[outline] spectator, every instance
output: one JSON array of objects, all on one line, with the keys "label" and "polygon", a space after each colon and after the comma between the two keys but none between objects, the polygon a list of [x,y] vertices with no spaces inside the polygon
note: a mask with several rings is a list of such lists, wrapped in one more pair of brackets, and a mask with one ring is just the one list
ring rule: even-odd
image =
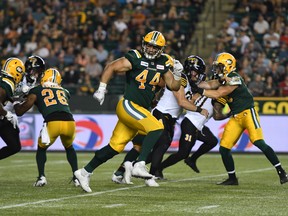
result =
[{"label": "spectator", "polygon": [[87,46],[85,46],[82,50],[82,51],[84,54],[89,56],[90,57],[94,56],[94,54],[95,56],[97,51],[95,47],[94,48],[94,43],[92,39],[91,39],[87,42]]},{"label": "spectator", "polygon": [[264,34],[263,39],[263,44],[266,48],[267,47],[274,49],[279,48],[280,39],[280,35],[276,32],[272,29],[274,28],[269,28],[268,32]]},{"label": "spectator", "polygon": [[263,84],[262,78],[260,74],[255,74],[254,77],[253,81],[248,84],[248,87],[251,93],[254,97],[258,97],[263,96],[264,86],[264,82]]},{"label": "spectator", "polygon": [[265,20],[263,15],[259,13],[257,21],[253,23],[253,29],[257,36],[257,40],[262,44],[264,34],[267,32],[268,32],[269,28],[270,27],[268,22]]},{"label": "spectator", "polygon": [[90,78],[91,79],[96,80],[100,80],[100,77],[103,71],[103,67],[102,66],[98,61],[97,56],[94,56],[90,57],[90,62],[86,65],[85,69],[86,73]]},{"label": "spectator", "polygon": [[16,37],[14,39],[13,37],[10,41],[9,43],[8,41],[7,49],[7,53],[8,51],[9,55],[14,56],[18,56],[21,50],[21,45],[19,41],[18,41]]},{"label": "spectator", "polygon": [[276,95],[277,93],[277,86],[276,86],[274,81],[273,80],[272,76],[267,76],[265,82],[265,87],[263,92],[263,96],[268,97],[274,97],[278,95]]},{"label": "spectator", "polygon": [[105,41],[107,36],[107,32],[103,29],[102,25],[98,25],[96,30],[94,32],[93,36],[94,40],[98,43],[104,42]]},{"label": "spectator", "polygon": [[95,52],[95,54],[100,64],[105,64],[105,62],[107,59],[109,54],[108,50],[105,49],[103,45],[104,44],[99,43],[97,46],[97,48]]},{"label": "spectator", "polygon": [[284,97],[288,97],[288,75],[286,75],[284,81],[280,82],[279,87],[279,96]]}]

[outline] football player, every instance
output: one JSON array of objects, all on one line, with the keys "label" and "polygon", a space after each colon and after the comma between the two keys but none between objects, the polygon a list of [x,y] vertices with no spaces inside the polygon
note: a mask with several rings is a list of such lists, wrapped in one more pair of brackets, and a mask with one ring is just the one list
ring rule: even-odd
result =
[{"label": "football player", "polygon": [[238,181],[235,170],[234,161],[231,152],[232,147],[234,146],[244,130],[248,130],[250,141],[263,152],[272,165],[275,167],[280,179],[281,184],[288,182],[287,175],[273,149],[264,141],[263,132],[260,123],[258,113],[254,106],[254,100],[241,76],[237,73],[236,60],[230,53],[224,52],[217,55],[213,63],[213,69],[218,76],[218,80],[213,80],[206,82],[201,82],[199,85],[198,93],[207,97],[216,98],[225,97],[231,111],[232,115],[229,120],[224,129],[224,132],[220,141],[220,148],[219,150],[221,154],[222,160],[228,174],[228,179],[217,184],[222,185],[238,185]]},{"label": "football player", "polygon": [[[77,156],[74,148],[72,144],[75,137],[75,127],[76,127],[74,119],[69,107],[70,94],[65,88],[61,87],[61,76],[58,70],[54,68],[49,68],[44,72],[40,78],[40,84],[30,90],[27,97],[23,103],[15,102],[14,107],[15,112],[18,116],[22,116],[26,112],[35,104],[42,115],[44,119],[43,127],[38,138],[38,146],[36,156],[36,160],[39,174],[34,186],[39,187],[46,185],[47,181],[45,174],[46,152],[47,150],[55,141],[59,136],[65,149],[67,158],[72,170],[72,173],[78,169]],[[73,175],[73,179],[75,186],[79,186],[79,182]]]},{"label": "football player", "polygon": [[135,135],[139,132],[145,136],[142,146],[141,152],[132,170],[132,175],[142,178],[149,178],[154,177],[146,169],[145,160],[153,147],[163,132],[163,124],[156,119],[150,112],[149,109],[155,94],[155,90],[161,79],[163,79],[168,87],[172,90],[179,90],[181,82],[181,72],[176,72],[172,73],[170,70],[170,62],[167,56],[162,55],[166,42],[163,34],[157,31],[151,31],[143,37],[142,46],[142,50],[130,50],[122,57],[108,64],[105,68],[103,72],[98,90],[92,95],[103,105],[107,84],[114,73],[125,73],[126,77],[126,86],[123,98],[117,103],[116,112],[119,120],[113,131],[112,136],[108,145],[97,151],[91,161],[83,168],[76,171],[75,175],[84,191],[88,192],[92,191],[89,185],[90,177],[93,171],[100,165],[113,157],[123,151],[127,143],[132,140]]},{"label": "football player", "polygon": [[3,107],[8,101],[12,101],[13,95],[18,84],[22,81],[25,71],[25,67],[23,63],[20,59],[16,58],[8,58],[4,63],[1,70],[0,85],[0,134],[1,137],[6,144],[7,145],[0,149],[0,160],[8,157],[15,154],[21,150],[21,144],[20,140],[17,116],[13,114],[9,111]]},{"label": "football player", "polygon": [[[193,169],[196,173],[200,172],[196,165],[196,160],[201,156],[208,152],[216,146],[218,142],[217,138],[205,124],[207,123],[212,116],[217,120],[221,120],[228,117],[227,115],[221,114],[224,106],[217,106],[217,112],[214,112],[216,105],[217,101],[213,102],[211,99],[193,92],[193,88],[189,95],[192,95],[191,102],[193,102],[197,108],[196,111],[197,112],[186,109],[186,113],[183,120],[181,122],[181,133],[179,143],[179,147],[177,152],[172,154],[166,159],[163,161],[159,167],[159,173],[162,173],[163,169],[164,169],[175,164],[181,160],[185,159],[185,163]],[[206,70],[205,62],[198,56],[192,55],[187,57],[184,63],[184,73],[187,75],[189,83],[193,86],[205,80],[206,74],[205,70]],[[203,142],[199,148],[188,158],[191,151],[197,140]],[[207,111],[208,115],[201,115],[201,110],[204,109]],[[225,104],[225,100],[223,99],[221,100]]]}]

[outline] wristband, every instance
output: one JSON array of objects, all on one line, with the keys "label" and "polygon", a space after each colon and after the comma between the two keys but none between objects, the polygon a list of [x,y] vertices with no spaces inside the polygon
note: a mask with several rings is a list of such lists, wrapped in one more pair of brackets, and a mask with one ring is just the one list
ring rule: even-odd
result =
[{"label": "wristband", "polygon": [[99,87],[100,88],[106,89],[107,84],[102,82],[100,82]]},{"label": "wristband", "polygon": [[196,112],[201,113],[203,109],[197,106],[196,111],[195,109]]},{"label": "wristband", "polygon": [[201,95],[203,95],[204,91],[204,90],[205,89],[199,88],[197,89],[197,93],[199,93]]}]

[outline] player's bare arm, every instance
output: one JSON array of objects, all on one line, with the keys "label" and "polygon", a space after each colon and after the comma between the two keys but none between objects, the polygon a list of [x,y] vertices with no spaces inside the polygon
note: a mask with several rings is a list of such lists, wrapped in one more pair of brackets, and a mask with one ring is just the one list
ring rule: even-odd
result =
[{"label": "player's bare arm", "polygon": [[114,73],[124,73],[132,69],[132,66],[130,62],[127,58],[123,57],[120,58],[109,63],[106,66],[101,77],[101,82],[107,84],[112,77]]},{"label": "player's bare arm", "polygon": [[180,89],[181,83],[181,79],[177,80],[174,79],[173,73],[169,70],[168,72],[163,75],[163,78],[165,82],[169,88],[170,89],[173,91],[178,91]]},{"label": "player's bare arm", "polygon": [[173,91],[173,93],[178,103],[178,105],[187,110],[193,111],[195,112],[200,111],[199,113],[203,115],[207,118],[209,114],[207,110],[206,109],[202,109],[196,106],[194,103],[195,100],[191,101],[190,101],[185,97],[185,93],[184,88],[182,85],[178,91]]},{"label": "player's bare arm", "polygon": [[221,86],[216,90],[204,90],[203,95],[210,98],[216,99],[221,97],[226,96],[233,92],[238,86],[237,85],[235,86],[236,85],[230,86],[231,85],[227,85],[225,86]]},{"label": "player's bare arm", "polygon": [[33,106],[37,99],[37,96],[34,94],[29,94],[24,102],[20,104],[16,104],[14,107],[15,112],[17,116],[21,116],[29,110]]}]

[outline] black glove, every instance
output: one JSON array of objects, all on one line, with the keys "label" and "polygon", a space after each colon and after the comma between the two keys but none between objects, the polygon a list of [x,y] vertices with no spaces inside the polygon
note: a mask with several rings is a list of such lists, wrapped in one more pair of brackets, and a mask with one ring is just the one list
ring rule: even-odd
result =
[{"label": "black glove", "polygon": [[190,81],[191,90],[193,94],[194,94],[198,93],[202,95],[204,90],[205,89],[200,88],[195,84],[197,83],[191,82]]}]

